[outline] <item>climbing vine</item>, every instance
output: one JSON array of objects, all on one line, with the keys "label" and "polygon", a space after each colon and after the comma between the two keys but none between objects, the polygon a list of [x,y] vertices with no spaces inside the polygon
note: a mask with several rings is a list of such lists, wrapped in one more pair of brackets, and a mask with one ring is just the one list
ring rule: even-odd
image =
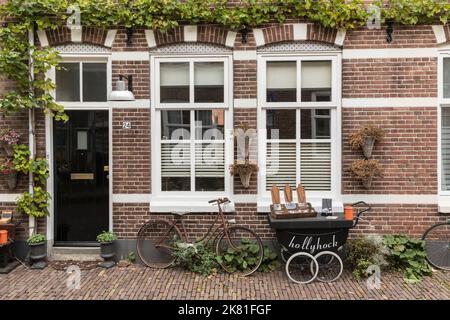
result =
[{"label": "climbing vine", "polygon": [[[362,0],[242,0],[240,5],[229,6],[226,0],[35,0],[10,0],[0,6],[0,15],[3,21],[7,21],[0,30],[0,73],[15,82],[14,89],[4,93],[0,99],[0,112],[6,115],[25,110],[29,110],[32,124],[31,131],[34,135],[35,115],[36,110],[49,114],[59,121],[68,121],[67,117],[62,106],[56,103],[51,93],[56,85],[44,75],[52,68],[58,68],[59,58],[58,52],[51,48],[42,48],[29,43],[28,30],[37,30],[53,29],[66,25],[68,20],[72,19],[81,25],[105,28],[122,26],[128,28],[142,28],[165,31],[172,29],[181,24],[214,24],[236,31],[255,27],[274,22],[282,23],[289,19],[302,19],[317,23],[326,28],[345,29],[354,29],[365,25],[367,21],[374,18],[366,9]],[[48,214],[48,207],[50,196],[44,189],[48,173],[48,164],[46,159],[36,157],[35,145],[27,146],[21,145],[16,147],[13,162],[17,171],[30,175],[30,191],[23,194],[17,201],[19,210],[35,217],[42,217]],[[407,25],[439,22],[447,24],[450,14],[450,3],[446,0],[390,0],[387,5],[385,0],[378,0],[373,3],[379,7],[380,23],[387,21]],[[77,11],[81,13],[79,22],[73,15]]]}]

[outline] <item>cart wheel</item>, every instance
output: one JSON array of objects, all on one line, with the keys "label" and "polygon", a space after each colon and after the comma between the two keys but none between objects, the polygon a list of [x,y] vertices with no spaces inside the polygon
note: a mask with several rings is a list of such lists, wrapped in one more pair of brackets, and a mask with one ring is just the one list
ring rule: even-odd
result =
[{"label": "cart wheel", "polygon": [[[303,284],[307,284],[311,282],[316,278],[319,271],[319,266],[315,258],[311,254],[304,252],[299,252],[294,254],[287,260],[286,265],[286,272],[289,279],[296,283]],[[313,265],[313,267],[310,266]]]},{"label": "cart wheel", "polygon": [[[329,251],[324,251],[319,253],[314,257],[318,265],[319,269],[317,275],[317,279],[322,282],[332,282],[338,279],[341,275],[343,271],[343,264],[342,260],[339,255],[333,252]],[[310,267],[312,272],[316,271],[315,270],[315,264],[311,263]]]}]

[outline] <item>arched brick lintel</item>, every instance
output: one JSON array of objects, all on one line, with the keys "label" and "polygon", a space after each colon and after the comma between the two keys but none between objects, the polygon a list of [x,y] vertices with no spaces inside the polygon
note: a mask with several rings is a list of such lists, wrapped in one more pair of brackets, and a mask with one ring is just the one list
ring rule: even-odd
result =
[{"label": "arched brick lintel", "polygon": [[297,24],[287,24],[268,27],[254,30],[257,47],[261,46],[271,44],[289,41],[317,41],[334,45],[342,46],[345,36],[345,31],[339,31],[335,29],[325,28],[317,24],[305,23],[301,23]]},{"label": "arched brick lintel", "polygon": [[54,46],[61,45],[69,43],[87,43],[95,45],[104,46],[108,46],[106,42],[109,34],[111,34],[111,30],[109,31],[101,28],[91,27],[83,27],[79,29],[70,29],[64,26],[56,29],[48,30],[44,32],[38,32],[38,37],[41,45],[47,46],[45,45]]}]

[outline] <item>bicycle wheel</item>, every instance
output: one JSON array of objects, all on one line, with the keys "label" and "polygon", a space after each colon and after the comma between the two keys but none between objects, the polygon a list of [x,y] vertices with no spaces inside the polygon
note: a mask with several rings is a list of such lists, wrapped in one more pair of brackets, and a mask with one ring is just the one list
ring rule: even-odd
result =
[{"label": "bicycle wheel", "polygon": [[146,266],[153,268],[157,268],[161,269],[169,267],[173,263],[175,259],[172,255],[172,246],[175,241],[179,241],[181,239],[181,235],[178,229],[165,220],[157,220],[153,221],[150,221],[142,226],[138,233],[137,246],[137,252],[139,257]]},{"label": "bicycle wheel", "polygon": [[[317,276],[319,270],[319,266],[317,262],[314,257],[310,254],[305,252],[299,252],[294,254],[290,257],[286,263],[286,273],[290,280],[296,283],[301,284],[307,284],[313,281]],[[312,263],[315,267],[310,267]]]},{"label": "bicycle wheel", "polygon": [[427,230],[424,234],[422,238],[425,242],[425,248],[428,260],[430,264],[437,268],[445,270],[450,270],[450,221],[446,223],[440,223],[433,226]]},{"label": "bicycle wheel", "polygon": [[219,258],[219,263],[224,270],[229,273],[237,273],[246,276],[250,275],[258,269],[263,259],[263,245],[261,239],[251,230],[245,227],[234,226],[229,228],[227,234],[225,232],[221,234],[216,245],[216,253]]},{"label": "bicycle wheel", "polygon": [[[329,251],[324,251],[319,253],[314,257],[317,262],[319,270],[317,274],[317,280],[324,282],[332,282],[338,279],[341,275],[343,271],[343,264],[342,260],[339,255],[333,252]],[[313,274],[315,265],[311,262],[311,271]]]}]

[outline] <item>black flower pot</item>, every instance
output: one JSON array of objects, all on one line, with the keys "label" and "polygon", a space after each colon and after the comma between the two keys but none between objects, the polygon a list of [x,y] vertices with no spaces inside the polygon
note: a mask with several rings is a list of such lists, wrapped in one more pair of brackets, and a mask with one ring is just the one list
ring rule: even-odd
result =
[{"label": "black flower pot", "polygon": [[115,266],[115,259],[114,261],[115,253],[115,249],[114,242],[107,242],[103,243],[100,243],[100,255],[104,260],[103,262],[99,263],[99,266],[105,268],[110,268],[114,266]]},{"label": "black flower pot", "polygon": [[45,268],[47,264],[46,262],[47,252],[47,248],[46,243],[45,241],[40,243],[34,244],[29,244],[30,250],[30,255],[31,269],[41,269]]}]

